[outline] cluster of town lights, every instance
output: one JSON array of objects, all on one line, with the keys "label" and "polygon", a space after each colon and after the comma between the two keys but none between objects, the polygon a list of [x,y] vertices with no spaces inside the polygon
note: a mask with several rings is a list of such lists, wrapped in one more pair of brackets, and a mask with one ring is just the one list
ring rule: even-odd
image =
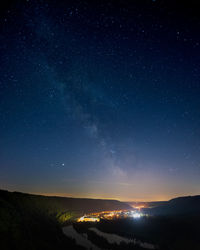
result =
[{"label": "cluster of town lights", "polygon": [[85,215],[81,217],[76,221],[81,222],[99,222],[100,220],[101,219],[112,220],[116,218],[124,218],[131,217],[135,219],[139,219],[142,215],[139,211],[104,211],[104,212],[89,214],[90,215]]},{"label": "cluster of town lights", "polygon": [[141,214],[137,212],[133,212],[132,215],[133,218],[137,219],[141,217]]}]

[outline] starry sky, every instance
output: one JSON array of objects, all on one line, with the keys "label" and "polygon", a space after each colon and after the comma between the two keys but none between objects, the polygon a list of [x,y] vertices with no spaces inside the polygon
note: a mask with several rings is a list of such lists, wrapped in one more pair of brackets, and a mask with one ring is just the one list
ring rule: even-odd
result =
[{"label": "starry sky", "polygon": [[0,188],[4,189],[35,193],[78,197],[111,198],[122,200],[164,200],[183,195],[200,194],[200,34],[200,17],[197,1],[189,1],[143,0],[125,1],[121,0],[81,1],[14,0],[1,5],[0,24]]}]

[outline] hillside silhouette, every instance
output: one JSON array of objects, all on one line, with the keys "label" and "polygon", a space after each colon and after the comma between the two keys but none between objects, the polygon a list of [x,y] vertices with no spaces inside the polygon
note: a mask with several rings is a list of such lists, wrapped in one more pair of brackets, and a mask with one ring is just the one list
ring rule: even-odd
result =
[{"label": "hillside silhouette", "polygon": [[4,250],[12,249],[13,250],[28,250],[45,249],[49,250],[54,249],[82,249],[82,247],[76,245],[75,241],[63,235],[61,227],[64,223],[67,223],[71,220],[85,213],[109,210],[126,209],[130,209],[130,206],[124,203],[114,200],[81,199],[58,197],[50,197],[39,195],[35,195],[16,192],[11,192],[0,190],[0,233],[1,237],[0,248]]},{"label": "hillside silhouette", "polygon": [[199,215],[200,207],[200,195],[196,195],[198,196],[192,196],[178,197],[170,200],[161,205],[159,205],[155,207],[147,209],[143,209],[143,211],[144,211],[151,215],[165,215],[163,216],[170,215]]}]

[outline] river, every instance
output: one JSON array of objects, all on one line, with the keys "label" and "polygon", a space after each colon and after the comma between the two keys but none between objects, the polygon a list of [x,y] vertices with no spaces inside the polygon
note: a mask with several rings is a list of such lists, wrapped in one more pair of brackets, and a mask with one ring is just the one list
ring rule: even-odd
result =
[{"label": "river", "polygon": [[[148,249],[153,250],[158,248],[154,245],[150,243],[143,242],[137,239],[131,239],[117,235],[118,234],[112,234],[103,232],[94,227],[90,228],[89,229],[98,235],[104,238],[108,241],[109,244],[132,243],[145,249]],[[62,228],[63,232],[66,236],[71,238],[75,240],[77,245],[80,245],[84,247],[89,250],[102,250],[102,249],[98,247],[89,240],[87,238],[87,234],[81,234],[76,231],[72,225],[68,226]]]}]

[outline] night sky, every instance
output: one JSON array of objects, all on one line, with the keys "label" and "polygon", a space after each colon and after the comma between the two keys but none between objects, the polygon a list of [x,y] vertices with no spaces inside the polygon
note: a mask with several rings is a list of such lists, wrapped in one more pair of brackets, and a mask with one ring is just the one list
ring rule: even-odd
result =
[{"label": "night sky", "polygon": [[1,3],[0,24],[0,188],[25,192],[79,197],[112,198],[123,200],[163,200],[182,195],[200,194],[200,14],[197,4],[191,1],[140,0],[124,1],[113,0],[90,1],[20,0],[7,2],[6,6]]}]

